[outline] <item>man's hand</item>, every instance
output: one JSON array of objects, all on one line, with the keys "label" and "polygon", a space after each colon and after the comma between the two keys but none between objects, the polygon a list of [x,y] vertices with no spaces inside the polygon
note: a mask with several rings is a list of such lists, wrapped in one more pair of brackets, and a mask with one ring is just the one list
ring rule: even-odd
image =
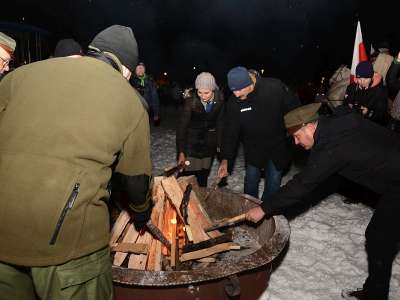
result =
[{"label": "man's hand", "polygon": [[257,207],[250,209],[246,214],[246,220],[248,220],[254,223],[258,223],[265,215],[265,214],[261,207],[257,206]]},{"label": "man's hand", "polygon": [[219,178],[223,178],[229,175],[228,172],[228,163],[226,159],[225,159],[221,161],[218,171],[218,176]]},{"label": "man's hand", "polygon": [[360,106],[360,107],[362,114],[362,115],[366,115],[368,112],[368,108],[363,106]]},{"label": "man's hand", "polygon": [[182,152],[180,152],[178,158],[177,164],[180,165],[184,165],[186,161],[186,159],[185,154]]}]

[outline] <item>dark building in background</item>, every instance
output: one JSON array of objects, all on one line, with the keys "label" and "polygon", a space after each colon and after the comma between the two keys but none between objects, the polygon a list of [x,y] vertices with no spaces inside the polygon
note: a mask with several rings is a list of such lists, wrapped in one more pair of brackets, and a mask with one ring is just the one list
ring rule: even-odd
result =
[{"label": "dark building in background", "polygon": [[17,43],[16,49],[14,53],[14,60],[11,67],[13,68],[36,61],[45,59],[49,57],[51,53],[52,47],[52,35],[47,31],[37,27],[30,25],[26,24],[22,24],[7,22],[0,22],[0,31],[5,33],[15,39]]}]

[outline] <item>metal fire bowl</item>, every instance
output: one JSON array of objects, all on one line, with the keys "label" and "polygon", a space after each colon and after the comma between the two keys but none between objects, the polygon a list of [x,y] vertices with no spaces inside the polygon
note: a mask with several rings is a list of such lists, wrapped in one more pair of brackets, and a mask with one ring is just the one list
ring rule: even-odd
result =
[{"label": "metal fire bowl", "polygon": [[[223,260],[210,264],[207,268],[201,269],[178,271],[145,271],[135,270],[117,266],[113,266],[113,281],[121,284],[130,285],[160,287],[185,285],[204,282],[228,277],[232,275],[259,268],[269,264],[284,248],[289,238],[290,232],[289,224],[285,217],[281,216],[276,216],[270,219],[266,219],[256,226],[245,223],[241,226],[262,246],[254,252],[246,256],[237,257],[233,256],[228,260]],[[199,199],[212,220],[217,220],[238,215],[257,205],[259,200],[250,196],[222,189],[213,192],[206,201],[203,201],[206,189],[194,186],[197,195],[199,195]]]}]

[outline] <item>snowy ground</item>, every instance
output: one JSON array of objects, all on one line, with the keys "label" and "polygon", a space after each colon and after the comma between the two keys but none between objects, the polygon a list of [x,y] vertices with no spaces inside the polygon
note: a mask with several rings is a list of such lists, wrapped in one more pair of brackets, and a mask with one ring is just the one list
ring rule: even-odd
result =
[{"label": "snowy ground", "polygon": [[[272,273],[269,287],[260,298],[260,300],[327,300],[341,299],[340,294],[343,288],[354,288],[361,287],[367,275],[367,267],[366,254],[364,250],[364,232],[373,210],[361,204],[356,205],[345,204],[341,195],[332,195],[323,201],[298,217],[290,221],[291,234],[289,247],[280,264]],[[164,119],[161,127],[152,128],[152,155],[155,175],[161,173],[162,169],[175,163],[175,114],[169,110],[169,119]],[[230,189],[237,191],[243,191],[244,164],[243,155],[239,153],[232,176],[228,180]],[[393,271],[391,283],[390,300],[400,300],[400,253],[393,265]],[[282,181],[286,182],[296,172],[292,170]],[[214,164],[210,179],[214,178],[217,164]]]}]

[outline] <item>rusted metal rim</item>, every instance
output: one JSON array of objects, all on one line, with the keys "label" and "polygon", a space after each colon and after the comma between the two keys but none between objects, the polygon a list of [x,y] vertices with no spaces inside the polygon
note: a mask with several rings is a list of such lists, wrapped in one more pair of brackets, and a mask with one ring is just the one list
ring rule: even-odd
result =
[{"label": "rusted metal rim", "polygon": [[259,249],[253,253],[243,257],[232,258],[229,262],[219,261],[208,267],[203,269],[190,270],[186,271],[142,271],[113,266],[113,282],[129,285],[148,286],[156,287],[177,286],[203,282],[224,278],[234,274],[259,268],[271,262],[284,248],[290,236],[290,228],[288,222],[284,216],[275,216],[273,220],[275,227],[272,237]]}]

